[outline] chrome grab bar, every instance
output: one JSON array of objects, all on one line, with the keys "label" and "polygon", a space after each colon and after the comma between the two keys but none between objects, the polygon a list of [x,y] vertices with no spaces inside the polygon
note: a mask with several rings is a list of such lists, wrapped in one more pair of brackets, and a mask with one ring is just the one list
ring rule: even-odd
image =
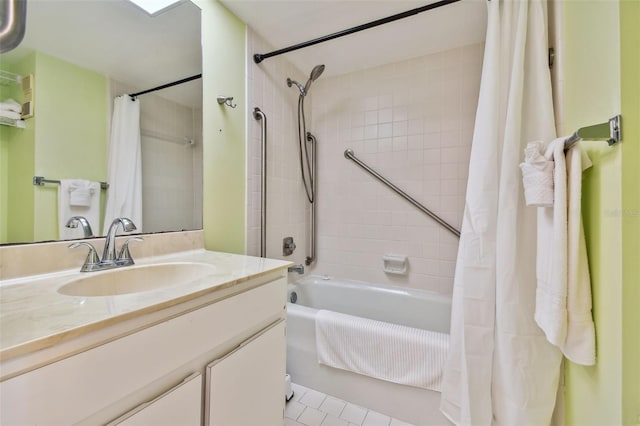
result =
[{"label": "chrome grab bar", "polygon": [[460,232],[452,226],[424,206],[388,180],[356,157],[352,149],[347,149],[344,153],[345,158],[353,161],[359,166],[391,189],[396,193],[420,210],[457,237],[460,237]]},{"label": "chrome grab bar", "polygon": [[261,120],[261,226],[260,249],[260,257],[266,257],[266,231],[267,209],[267,116],[257,107],[255,106],[253,114],[254,119]]},{"label": "chrome grab bar", "polygon": [[317,141],[314,135],[307,131],[306,140],[312,144],[312,157],[310,175],[312,176],[314,197],[313,202],[310,207],[311,212],[310,213],[310,254],[305,258],[305,263],[308,267],[315,262],[316,258],[317,236],[317,181],[318,183],[317,174]]}]

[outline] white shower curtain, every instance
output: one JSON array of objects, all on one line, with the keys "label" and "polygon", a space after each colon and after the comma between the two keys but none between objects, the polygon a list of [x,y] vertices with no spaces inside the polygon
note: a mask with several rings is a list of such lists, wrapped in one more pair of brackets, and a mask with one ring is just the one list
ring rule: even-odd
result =
[{"label": "white shower curtain", "polygon": [[108,151],[108,180],[109,186],[105,211],[104,235],[115,217],[126,217],[132,220],[139,231],[142,230],[142,187],[141,164],[140,117],[140,102],[136,99],[132,99],[127,94],[114,98],[114,105]]},{"label": "white shower curtain", "polygon": [[444,371],[441,409],[455,424],[463,425],[549,425],[554,407],[560,371],[561,352],[548,342],[534,319],[536,292],[536,209],[525,207],[519,167],[526,143],[535,140],[551,141],[555,136],[550,77],[547,61],[547,19],[546,0],[489,0],[488,5],[488,24],[479,100],[474,132],[464,215],[454,283],[450,354]]}]

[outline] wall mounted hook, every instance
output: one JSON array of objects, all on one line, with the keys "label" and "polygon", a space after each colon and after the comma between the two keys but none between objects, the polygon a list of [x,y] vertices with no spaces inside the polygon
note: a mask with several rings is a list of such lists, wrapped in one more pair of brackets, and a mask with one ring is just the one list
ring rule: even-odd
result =
[{"label": "wall mounted hook", "polygon": [[223,104],[232,108],[236,108],[238,104],[234,104],[233,101],[233,97],[224,96],[220,95],[217,97],[217,101],[220,105],[224,105]]}]

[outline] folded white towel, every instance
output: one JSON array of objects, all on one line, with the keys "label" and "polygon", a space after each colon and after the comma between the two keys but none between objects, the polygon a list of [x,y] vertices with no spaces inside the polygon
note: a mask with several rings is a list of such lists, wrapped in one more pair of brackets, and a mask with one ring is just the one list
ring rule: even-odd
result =
[{"label": "folded white towel", "polygon": [[525,155],[524,162],[520,166],[523,176],[523,182],[526,205],[530,206],[549,207],[553,206],[553,178],[554,162],[548,159],[543,155],[545,147],[543,142],[537,141],[528,143],[524,151]]},{"label": "folded white towel", "polygon": [[576,146],[569,150],[565,159],[563,137],[553,141],[547,148],[547,154],[554,158],[554,200],[553,209],[538,209],[536,274],[537,278],[535,320],[545,334],[548,341],[558,347],[569,360],[584,365],[593,365],[595,361],[595,335],[591,311],[591,297],[587,258],[581,219],[580,199],[581,195],[582,164],[580,148]]},{"label": "folded white towel", "polygon": [[95,183],[90,181],[82,180],[72,180],[69,184],[68,188],[69,194],[69,205],[73,207],[87,207],[91,206],[92,200],[92,196],[96,193]]},{"label": "folded white towel", "polygon": [[440,391],[442,374],[449,347],[449,335],[441,333],[373,320],[324,310],[320,310],[315,317],[316,333],[316,344],[319,363],[333,367],[396,383]]},{"label": "folded white towel", "polygon": [[[66,240],[66,239],[83,238],[84,236],[81,228],[68,228],[65,226],[68,220],[74,216],[81,216],[85,217],[94,231],[99,230],[100,210],[100,183],[82,180],[68,179],[62,179],[60,185],[58,195],[58,219],[59,239]],[[89,196],[89,204],[75,205],[70,202],[71,194],[75,192],[77,188],[87,188]],[[80,203],[86,203],[81,191],[79,198]]]},{"label": "folded white towel", "polygon": [[19,113],[21,113],[22,109],[22,105],[14,100],[10,98],[4,101],[0,102],[0,110],[5,111],[11,111]]},{"label": "folded white towel", "polygon": [[20,113],[8,110],[0,110],[0,117],[8,118],[13,120],[17,120],[21,119],[21,115]]}]

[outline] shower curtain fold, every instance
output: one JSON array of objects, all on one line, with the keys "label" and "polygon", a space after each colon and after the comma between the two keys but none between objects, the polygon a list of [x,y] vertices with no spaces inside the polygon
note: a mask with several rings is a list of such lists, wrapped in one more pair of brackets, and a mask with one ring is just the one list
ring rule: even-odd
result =
[{"label": "shower curtain fold", "polygon": [[132,220],[140,232],[142,228],[142,187],[141,164],[140,115],[140,102],[136,99],[131,99],[129,95],[122,95],[114,99],[114,105],[108,151],[108,177],[109,187],[105,211],[104,230],[105,236],[113,218],[126,217]]},{"label": "shower curtain fold", "polygon": [[534,319],[536,287],[536,209],[526,209],[519,167],[527,141],[555,139],[555,129],[547,55],[546,1],[542,0],[492,0],[488,4],[488,23],[480,92],[474,131],[464,214],[454,281],[450,354],[444,371],[441,410],[455,424],[466,425],[548,425],[554,410],[561,358],[561,352],[548,342]]}]

